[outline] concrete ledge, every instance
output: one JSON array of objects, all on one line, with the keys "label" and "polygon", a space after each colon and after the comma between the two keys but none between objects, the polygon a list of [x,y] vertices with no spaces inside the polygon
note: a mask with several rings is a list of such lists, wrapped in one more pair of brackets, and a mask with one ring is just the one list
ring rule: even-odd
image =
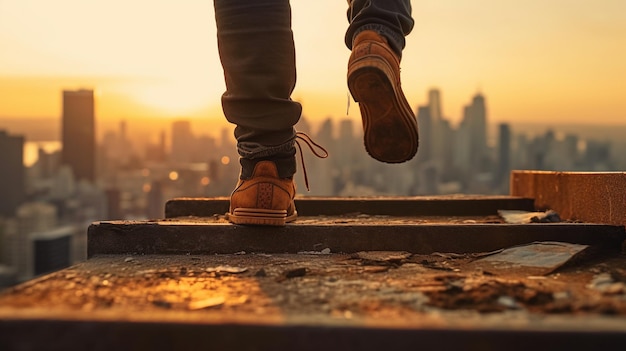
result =
[{"label": "concrete ledge", "polygon": [[534,206],[539,209],[552,209],[559,213],[562,218],[592,223],[601,223],[617,225],[626,225],[626,172],[591,173],[577,172],[513,171],[511,175],[511,195],[531,198],[535,199]]},{"label": "concrete ledge", "polygon": [[[533,200],[529,198],[506,196],[455,195],[451,196],[389,197],[299,197],[295,200],[298,213],[302,216],[335,215],[354,213],[377,215],[412,216],[480,216],[497,214],[497,210],[519,210],[534,211]],[[165,217],[170,218],[190,216],[207,217],[228,212],[229,206],[229,198],[224,197],[216,198],[177,198],[167,201],[165,208]]]},{"label": "concrete ledge", "polygon": [[241,226],[207,220],[192,221],[126,222],[119,221],[93,223],[88,229],[88,256],[111,254],[207,254],[244,252],[271,253],[297,253],[303,251],[320,251],[328,247],[333,252],[351,253],[361,251],[406,251],[414,253],[452,252],[459,253],[485,252],[536,241],[556,241],[595,245],[603,244],[618,250],[626,238],[625,227],[607,225],[564,223],[518,225],[506,224],[361,224],[291,224],[284,227],[265,227]]},{"label": "concrete ledge", "polygon": [[0,338],[9,350],[40,350],[44,349],[67,350],[169,350],[196,349],[239,350],[359,350],[412,349],[443,350],[577,350],[583,348],[609,350],[626,343],[626,333],[622,330],[589,331],[584,330],[501,328],[482,329],[478,327],[453,329],[404,327],[400,328],[380,328],[368,326],[295,325],[231,324],[195,324],[159,322],[142,322],[78,320],[74,321],[50,320],[0,320]]},{"label": "concrete ledge", "polygon": [[[613,350],[626,341],[626,302],[621,294],[608,294],[587,286],[594,275],[624,266],[625,257],[613,255],[582,261],[568,269],[544,277],[520,275],[511,270],[477,271],[469,259],[445,255],[439,266],[427,264],[440,255],[414,257],[391,266],[343,255],[178,255],[138,256],[112,255],[96,257],[70,268],[38,278],[0,295],[0,350],[372,350],[579,350],[582,344],[594,346],[583,349]],[[221,297],[222,303],[204,308],[190,308],[190,302]],[[510,296],[518,301],[515,308],[506,308],[496,299],[500,296]],[[225,265],[247,270],[231,274],[208,271]],[[305,270],[304,275],[279,279],[295,269]],[[547,296],[567,290],[568,298],[551,299]],[[446,304],[429,303],[448,299]]]}]

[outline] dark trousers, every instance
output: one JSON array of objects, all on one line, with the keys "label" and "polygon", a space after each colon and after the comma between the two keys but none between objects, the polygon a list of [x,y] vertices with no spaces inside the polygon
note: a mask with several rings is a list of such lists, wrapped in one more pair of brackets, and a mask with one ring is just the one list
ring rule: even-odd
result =
[{"label": "dark trousers", "polygon": [[[254,160],[267,159],[278,160],[279,176],[288,178],[295,173],[294,148],[295,131],[294,127],[301,115],[302,107],[298,102],[291,100],[291,94],[295,86],[296,78],[295,53],[291,22],[291,11],[289,0],[214,0],[219,52],[226,83],[226,91],[222,96],[222,107],[227,120],[236,125],[235,135],[242,166],[242,178],[249,178]],[[394,50],[400,54],[405,44],[405,37],[413,27],[410,0],[352,0],[348,10],[349,25],[345,37],[346,46],[351,49],[353,37],[362,30],[374,30],[384,35]]]}]

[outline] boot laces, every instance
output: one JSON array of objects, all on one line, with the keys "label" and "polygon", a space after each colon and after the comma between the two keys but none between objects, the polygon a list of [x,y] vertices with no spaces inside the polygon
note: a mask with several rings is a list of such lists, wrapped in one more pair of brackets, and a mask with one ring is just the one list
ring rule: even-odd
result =
[{"label": "boot laces", "polygon": [[312,140],[310,136],[303,132],[296,132],[295,139],[295,144],[297,145],[301,161],[305,183],[308,192],[310,191],[305,163],[302,148],[300,141],[307,145],[313,154],[317,157],[322,159],[328,157],[328,151],[323,147],[317,143]]}]

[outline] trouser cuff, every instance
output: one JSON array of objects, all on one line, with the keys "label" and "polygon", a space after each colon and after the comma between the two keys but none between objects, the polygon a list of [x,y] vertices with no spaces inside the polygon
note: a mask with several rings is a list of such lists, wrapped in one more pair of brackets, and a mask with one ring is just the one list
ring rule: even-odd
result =
[{"label": "trouser cuff", "polygon": [[370,30],[374,31],[383,36],[387,39],[390,46],[395,53],[401,58],[403,49],[405,45],[405,40],[404,36],[399,34],[388,27],[384,25],[378,24],[368,24],[358,28],[355,32],[352,39],[354,40],[358,34],[366,30]]},{"label": "trouser cuff", "polygon": [[252,175],[256,163],[266,160],[272,161],[276,164],[278,171],[279,178],[292,178],[296,171],[295,148],[295,139],[292,139],[287,142],[276,146],[267,146],[251,142],[239,142],[237,146],[240,157],[241,172],[240,179],[249,179]]},{"label": "trouser cuff", "polygon": [[240,179],[251,179],[254,168],[258,162],[267,160],[275,163],[277,167],[278,173],[279,178],[292,178],[296,171],[296,164],[295,155],[281,158],[272,157],[253,159],[240,158],[241,171],[240,175]]}]

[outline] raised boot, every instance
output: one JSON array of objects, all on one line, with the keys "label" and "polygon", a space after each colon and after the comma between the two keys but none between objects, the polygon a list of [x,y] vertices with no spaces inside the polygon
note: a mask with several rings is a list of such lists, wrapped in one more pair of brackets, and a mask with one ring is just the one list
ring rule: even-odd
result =
[{"label": "raised boot", "polygon": [[386,38],[374,31],[366,30],[356,35],[348,65],[348,87],[355,101],[359,103],[364,131],[364,145],[369,155],[380,161],[388,163],[399,163],[407,161],[414,157],[418,148],[418,128],[416,118],[401,89],[400,76],[400,58],[389,46]]}]

